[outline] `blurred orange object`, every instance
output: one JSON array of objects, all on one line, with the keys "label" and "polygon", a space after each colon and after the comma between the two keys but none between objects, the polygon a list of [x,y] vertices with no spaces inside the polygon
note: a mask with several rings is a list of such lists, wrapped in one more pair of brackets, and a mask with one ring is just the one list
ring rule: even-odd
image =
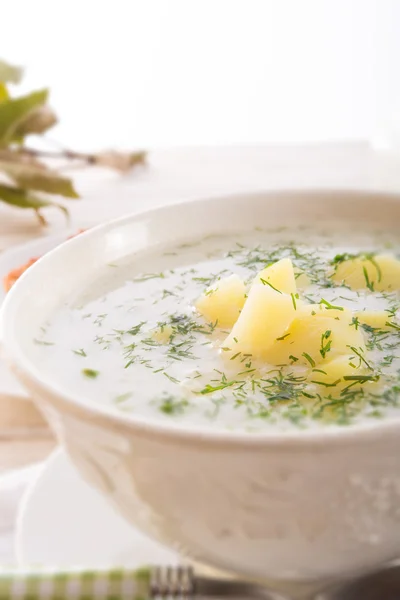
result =
[{"label": "blurred orange object", "polygon": [[66,239],[69,239],[67,240],[72,239],[77,236],[86,231],[86,229],[80,229],[74,234],[73,234]]},{"label": "blurred orange object", "polygon": [[8,292],[15,283],[28,268],[38,260],[38,258],[30,258],[27,263],[17,268],[10,271],[3,279],[3,285],[5,292]]},{"label": "blurred orange object", "polygon": [[[8,292],[15,283],[24,272],[37,261],[39,257],[29,259],[27,263],[17,268],[10,271],[3,279],[3,285],[5,292]],[[67,238],[69,240],[86,231],[86,229],[79,229],[76,233],[72,235]]]}]

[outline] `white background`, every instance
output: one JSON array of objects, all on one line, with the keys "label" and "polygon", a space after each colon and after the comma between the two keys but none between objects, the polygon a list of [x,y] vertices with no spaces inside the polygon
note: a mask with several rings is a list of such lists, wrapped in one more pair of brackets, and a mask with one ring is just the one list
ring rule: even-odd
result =
[{"label": "white background", "polygon": [[385,125],[390,133],[395,125],[397,108],[400,104],[400,0],[3,0],[0,9],[1,30],[0,56],[27,66],[24,89],[49,85],[52,103],[61,117],[61,124],[51,137],[78,148],[104,146],[153,146],[331,140],[376,137]]}]

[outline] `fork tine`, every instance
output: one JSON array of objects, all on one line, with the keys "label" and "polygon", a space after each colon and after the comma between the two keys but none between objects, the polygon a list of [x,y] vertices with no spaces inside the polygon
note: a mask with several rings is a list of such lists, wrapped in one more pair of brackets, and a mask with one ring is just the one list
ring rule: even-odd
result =
[{"label": "fork tine", "polygon": [[150,599],[162,598],[183,599],[189,600],[194,597],[195,590],[193,568],[183,565],[175,567],[170,566],[164,567],[156,566],[152,568],[150,580]]},{"label": "fork tine", "polygon": [[183,598],[189,598],[193,596],[195,592],[194,575],[192,567],[180,565],[177,569],[177,576],[179,584],[179,589],[180,593]]},{"label": "fork tine", "polygon": [[150,596],[151,598],[155,598],[159,596],[160,594],[160,579],[161,581],[160,567],[156,566],[155,566],[151,568],[150,585]]},{"label": "fork tine", "polygon": [[177,591],[175,573],[176,569],[168,565],[165,570],[165,578],[164,591],[165,595],[171,597],[175,597]]}]

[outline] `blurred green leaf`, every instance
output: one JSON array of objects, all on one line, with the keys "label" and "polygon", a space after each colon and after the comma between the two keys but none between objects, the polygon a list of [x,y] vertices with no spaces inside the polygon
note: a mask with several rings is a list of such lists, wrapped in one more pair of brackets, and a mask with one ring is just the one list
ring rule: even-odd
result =
[{"label": "blurred green leaf", "polygon": [[40,211],[42,208],[51,207],[55,207],[61,210],[68,216],[68,210],[63,205],[47,200],[43,199],[31,194],[26,190],[16,188],[2,184],[0,184],[0,199],[8,204],[19,208],[28,209],[33,209],[37,214],[41,222],[45,224],[45,220]]},{"label": "blurred green leaf", "polygon": [[37,167],[27,164],[21,164],[10,162],[0,161],[0,170],[13,179],[20,188],[46,192],[47,193],[60,195],[69,198],[78,198],[79,196],[73,186],[73,182],[68,178],[64,177],[49,169]]},{"label": "blurred green leaf", "polygon": [[0,105],[0,145],[5,145],[11,141],[21,123],[36,109],[46,103],[48,96],[48,90],[41,90],[19,98],[4,100]]},{"label": "blurred green leaf", "polygon": [[41,135],[57,123],[57,117],[52,109],[47,105],[48,89],[39,90],[21,97],[15,98],[10,95],[8,84],[18,84],[22,78],[23,70],[19,67],[0,60],[0,200],[10,205],[24,209],[28,208],[35,211],[43,224],[45,220],[41,212],[42,208],[54,206],[68,214],[67,209],[59,203],[34,195],[37,191],[70,199],[79,198],[71,179],[60,174],[58,169],[50,169],[46,163],[51,160],[78,161],[86,165],[96,165],[113,169],[124,173],[146,162],[146,152],[140,151],[130,152],[106,151],[98,153],[85,153],[69,149],[51,150],[42,150],[25,146],[25,138],[32,134]]},{"label": "blurred green leaf", "polygon": [[57,123],[57,116],[51,108],[47,106],[42,106],[29,113],[18,125],[14,133],[14,137],[20,138],[30,134],[42,134]]},{"label": "blurred green leaf", "polygon": [[7,87],[5,83],[0,82],[0,102],[2,102],[9,99],[9,95]]},{"label": "blurred green leaf", "polygon": [[23,73],[23,69],[21,67],[9,64],[2,60],[0,60],[0,81],[4,83],[8,83],[8,82],[16,84],[20,82],[22,78]]}]

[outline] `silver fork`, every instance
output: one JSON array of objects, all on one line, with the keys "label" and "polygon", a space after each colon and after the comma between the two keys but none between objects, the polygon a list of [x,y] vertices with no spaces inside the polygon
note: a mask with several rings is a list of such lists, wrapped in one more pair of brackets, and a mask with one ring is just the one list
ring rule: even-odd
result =
[{"label": "silver fork", "polygon": [[233,580],[217,579],[197,576],[190,566],[163,567],[159,566],[153,566],[150,571],[150,598],[153,600],[169,599],[190,600],[201,597],[206,598],[233,598],[269,600],[285,600],[283,596],[277,594],[269,591],[260,585]]}]

